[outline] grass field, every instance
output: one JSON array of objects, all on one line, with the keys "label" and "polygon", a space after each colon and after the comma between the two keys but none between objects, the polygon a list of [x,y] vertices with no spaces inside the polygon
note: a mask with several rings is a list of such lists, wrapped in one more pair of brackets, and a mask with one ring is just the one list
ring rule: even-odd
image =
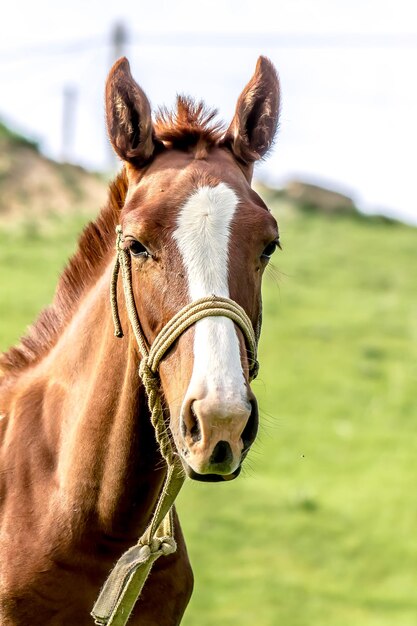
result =
[{"label": "grass field", "polygon": [[[262,423],[259,436],[240,479],[231,483],[207,485],[188,482],[180,499],[179,508],[196,577],[195,592],[183,623],[187,626],[241,625],[276,626],[415,626],[417,622],[417,274],[417,229],[352,218],[333,218],[293,212],[283,207],[280,215],[284,251],[276,255],[273,269],[266,277],[264,293],[264,328],[261,343],[261,373],[254,385],[260,403]],[[43,233],[29,225],[17,232],[0,232],[0,350],[15,341],[43,304],[51,299],[57,275],[73,246],[81,219],[74,218],[49,224]]]}]

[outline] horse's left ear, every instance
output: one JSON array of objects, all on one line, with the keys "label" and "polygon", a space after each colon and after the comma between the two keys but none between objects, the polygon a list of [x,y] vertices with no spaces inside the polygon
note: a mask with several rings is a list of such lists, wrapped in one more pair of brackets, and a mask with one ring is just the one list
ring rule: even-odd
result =
[{"label": "horse's left ear", "polygon": [[146,95],[133,78],[131,74],[128,60],[124,57],[116,62],[110,71],[106,85],[106,119],[109,138],[115,151],[121,159],[138,167],[145,165],[153,156],[157,143],[154,137],[150,103]]},{"label": "horse's left ear", "polygon": [[242,92],[238,100],[234,117],[225,135],[224,143],[230,147],[237,158],[245,163],[250,164],[266,155],[273,143],[278,124],[280,100],[280,91],[278,75],[271,61],[262,55],[258,60],[255,71],[253,76]]}]

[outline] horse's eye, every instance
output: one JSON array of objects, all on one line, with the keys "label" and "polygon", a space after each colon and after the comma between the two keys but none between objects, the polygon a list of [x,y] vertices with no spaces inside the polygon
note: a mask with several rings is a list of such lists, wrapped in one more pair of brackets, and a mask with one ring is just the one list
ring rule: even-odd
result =
[{"label": "horse's eye", "polygon": [[136,240],[129,240],[127,243],[127,247],[132,255],[136,257],[141,256],[150,256],[148,252],[143,244]]},{"label": "horse's eye", "polygon": [[280,247],[279,240],[274,240],[267,245],[263,251],[262,255],[260,256],[265,259],[269,259],[275,251],[277,247]]}]

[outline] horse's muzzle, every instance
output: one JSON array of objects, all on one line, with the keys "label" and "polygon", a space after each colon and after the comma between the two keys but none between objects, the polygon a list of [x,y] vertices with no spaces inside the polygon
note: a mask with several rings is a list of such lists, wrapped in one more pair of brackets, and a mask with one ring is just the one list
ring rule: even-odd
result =
[{"label": "horse's muzzle", "polygon": [[192,479],[212,482],[214,481],[231,480],[239,475],[241,464],[256,436],[258,427],[258,415],[257,402],[250,390],[248,390],[248,400],[242,400],[238,403],[216,402],[211,398],[193,399],[184,403],[183,410],[180,420],[180,430],[182,441],[179,448],[186,473]]}]

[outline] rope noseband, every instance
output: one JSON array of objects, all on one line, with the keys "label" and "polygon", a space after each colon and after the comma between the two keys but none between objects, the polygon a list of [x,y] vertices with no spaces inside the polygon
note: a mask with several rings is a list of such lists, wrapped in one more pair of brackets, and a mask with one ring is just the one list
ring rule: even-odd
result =
[{"label": "rope noseband", "polygon": [[247,346],[249,365],[249,379],[253,380],[258,373],[257,350],[257,341],[251,321],[242,307],[233,300],[213,295],[196,300],[185,306],[163,327],[149,348],[141,327],[133,295],[130,254],[123,246],[122,227],[117,225],[116,258],[111,281],[110,298],[116,337],[124,337],[118,310],[117,295],[118,274],[121,268],[124,294],[129,321],[136,339],[141,357],[139,373],[146,391],[151,418],[160,452],[167,464],[167,475],[150,524],[136,545],[123,554],[111,572],[103,587],[91,613],[96,624],[103,626],[125,626],[144,585],[153,563],[160,556],[175,553],[176,545],[173,535],[173,505],[185,479],[180,459],[173,448],[163,414],[160,391],[158,369],[160,362],[177,339],[191,326],[205,317],[214,316],[228,317],[241,329]]}]

